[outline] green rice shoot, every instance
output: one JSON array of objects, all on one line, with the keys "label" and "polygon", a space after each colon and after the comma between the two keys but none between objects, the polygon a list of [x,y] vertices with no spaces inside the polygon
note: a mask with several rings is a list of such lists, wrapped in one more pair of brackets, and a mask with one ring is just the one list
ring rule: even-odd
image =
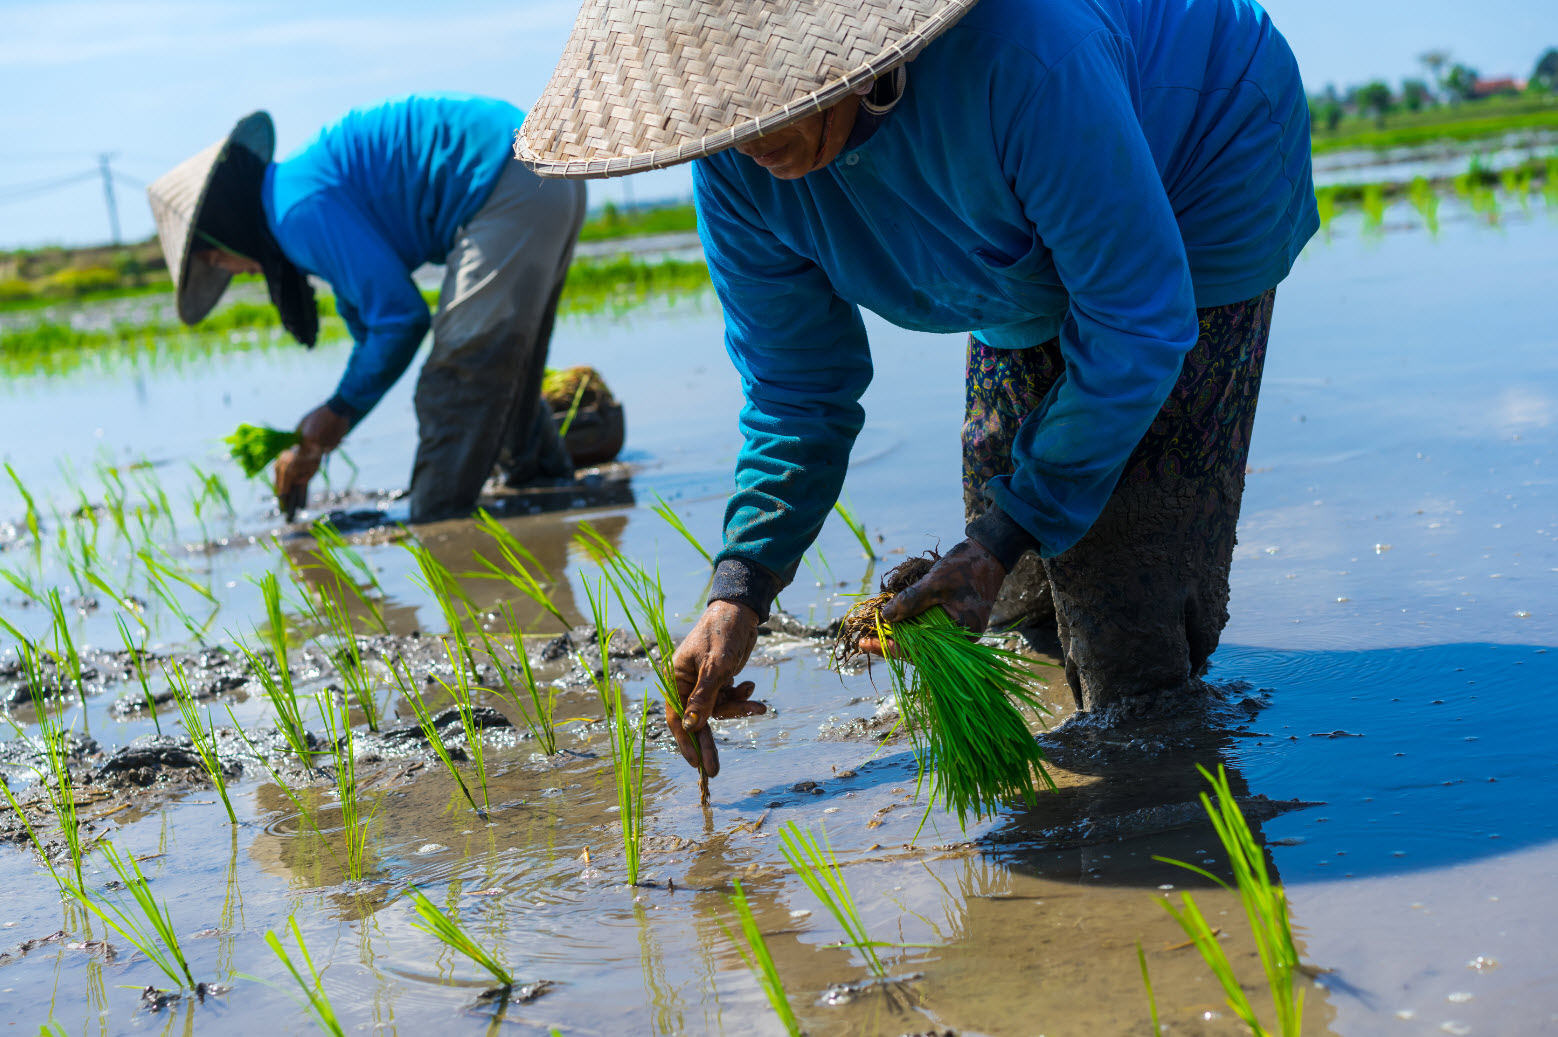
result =
[{"label": "green rice shoot", "polygon": [[307,973],[307,979],[292,959],[275,931],[267,931],[265,941],[294,979],[306,1000],[301,1003],[314,1019],[320,1030],[336,1037],[345,1037],[345,1032],[335,1013],[326,993],[319,973],[312,960],[294,916],[288,916],[288,925]]},{"label": "green rice shoot", "polygon": [[591,675],[603,708],[614,773],[619,818],[623,837],[625,863],[629,885],[637,885],[640,867],[640,853],[644,824],[644,801],[645,735],[647,716],[647,701],[641,702],[636,724],[630,726],[628,701],[621,685],[611,674],[609,608],[606,586],[609,578],[603,573],[594,587],[580,574],[594,620],[601,664],[598,672],[579,654],[576,661]]},{"label": "green rice shoot", "polygon": [[[1257,842],[1233,794],[1225,768],[1220,764],[1216,776],[1198,763],[1197,768],[1217,794],[1216,804],[1205,791],[1200,798],[1226,853],[1257,947],[1278,1022],[1275,1032],[1263,1027],[1217,936],[1217,931],[1204,915],[1189,892],[1181,893],[1182,905],[1179,909],[1165,899],[1161,902],[1188,935],[1222,987],[1230,1008],[1251,1030],[1254,1037],[1298,1037],[1301,1029],[1304,991],[1295,989],[1294,975],[1301,967],[1284,890],[1272,881],[1261,845]],[[1229,890],[1228,884],[1199,865],[1157,856],[1153,859],[1180,866]]]},{"label": "green rice shoot", "polygon": [[193,990],[196,985],[165,902],[158,904],[133,854],[122,858],[112,843],[104,843],[100,851],[133,899],[133,908],[107,900],[100,902],[92,898],[81,884],[69,890],[74,899],[130,943],[161,970],[175,985]]},{"label": "green rice shoot", "polygon": [[842,501],[835,501],[834,510],[849,529],[861,547],[867,559],[874,560],[878,557],[874,550],[864,525]]},{"label": "green rice shoot", "polygon": [[301,436],[295,431],[284,431],[268,427],[240,424],[234,432],[223,441],[228,445],[232,457],[238,464],[248,478],[258,477],[284,451],[301,442]]},{"label": "green rice shoot", "polygon": [[412,926],[434,937],[446,946],[465,956],[488,971],[502,988],[512,987],[515,981],[513,975],[454,919],[436,905],[417,888],[411,887],[407,892],[421,921],[412,921]]},{"label": "green rice shoot", "polygon": [[682,519],[657,492],[655,496],[656,504],[651,509],[658,515],[687,541],[712,567],[716,563],[713,556],[694,535]]},{"label": "green rice shoot", "polygon": [[206,773],[216,790],[226,810],[230,823],[237,825],[237,819],[229,794],[217,747],[215,729],[208,712],[203,723],[187,674],[178,662],[174,661],[162,667],[172,689],[186,731]]},{"label": "green rice shoot", "polygon": [[726,931],[742,960],[753,974],[790,1037],[800,1037],[801,1029],[788,1000],[782,981],[762,933],[754,917],[739,879],[733,881],[735,892],[726,898],[737,913],[740,929],[740,939],[726,926]]},{"label": "green rice shoot", "polygon": [[[503,602],[498,610],[505,622],[513,645],[511,649],[502,648],[484,628],[478,626],[478,633],[503,685],[504,692],[545,754],[551,756],[557,753],[555,706],[558,690],[555,685],[548,683],[544,693],[533,672],[524,644],[522,631],[509,603]],[[519,674],[519,684],[523,685],[524,695],[523,699],[512,675],[517,670]]]},{"label": "green rice shoot", "polygon": [[910,734],[919,765],[921,785],[929,775],[931,804],[938,802],[965,828],[969,819],[993,816],[1002,804],[1015,800],[1034,805],[1041,785],[1052,790],[1055,784],[1045,768],[1043,751],[1029,729],[1024,709],[1041,716],[1046,712],[1033,687],[1027,660],[1019,654],[974,640],[938,605],[915,617],[890,624],[877,617],[877,634],[884,644],[890,639],[899,651],[889,654],[887,665],[902,719]]},{"label": "green rice shoot", "polygon": [[392,664],[391,670],[404,700],[412,708],[422,732],[430,747],[453,779],[471,807],[480,816],[486,816],[478,804],[455,763],[450,752],[434,722],[431,712],[417,690],[408,664],[403,663],[405,671]]}]

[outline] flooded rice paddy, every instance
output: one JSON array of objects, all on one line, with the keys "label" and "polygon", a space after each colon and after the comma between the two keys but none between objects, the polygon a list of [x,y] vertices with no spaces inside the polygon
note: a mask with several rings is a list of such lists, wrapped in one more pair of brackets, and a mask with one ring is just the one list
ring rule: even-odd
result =
[{"label": "flooded rice paddy", "polygon": [[[513,604],[542,677],[559,682],[560,753],[542,756],[523,731],[494,727],[485,738],[492,810],[481,818],[412,734],[411,713],[385,690],[388,734],[364,740],[357,773],[371,816],[365,879],[348,881],[328,782],[302,782],[306,816],[232,740],[234,827],[210,787],[173,768],[145,792],[85,785],[79,797],[92,834],[134,854],[171,913],[196,979],[227,988],[158,1007],[141,989],[169,985],[154,965],[61,896],[35,855],[21,844],[0,844],[0,1016],[22,1033],[54,1020],[68,1033],[306,1033],[314,1027],[264,936],[295,918],[346,1031],[545,1034],[784,1032],[736,950],[730,880],[741,879],[802,1025],[811,1034],[1128,1034],[1151,1030],[1135,949],[1142,945],[1168,1034],[1240,1034],[1216,983],[1160,903],[1192,889],[1261,1004],[1260,969],[1237,899],[1154,856],[1225,868],[1216,838],[1200,812],[1195,764],[1225,764],[1288,895],[1306,962],[1306,1034],[1532,1034],[1558,1031],[1558,925],[1554,691],[1558,684],[1558,309],[1552,290],[1558,231],[1554,208],[1506,200],[1495,223],[1446,198],[1433,236],[1403,201],[1369,232],[1358,215],[1340,215],[1279,290],[1233,576],[1232,618],[1209,676],[1221,696],[1192,717],[1156,717],[1122,730],[1072,722],[1064,680],[1051,679],[1053,794],[963,831],[915,798],[915,765],[905,739],[878,740],[891,723],[884,672],[830,672],[818,631],[899,557],[958,539],[963,342],[871,324],[876,376],[844,493],[884,559],[868,563],[844,523],[832,519],[781,602],[794,621],[765,636],[751,668],[768,715],[717,725],[724,768],[702,808],[695,775],[651,726],[642,885],[627,887],[611,766],[597,697],[553,640],[564,626],[520,597]],[[260,485],[240,483],[219,442],[239,422],[285,426],[330,390],[346,354],[339,341],[313,353],[278,346],[169,363],[149,356],[4,383],[5,457],[37,501],[46,548],[34,553],[14,488],[0,487],[4,566],[63,593],[92,692],[65,716],[95,743],[80,772],[102,777],[119,748],[156,731],[124,669],[111,599],[75,583],[54,532],[87,497],[102,500],[97,464],[123,470],[133,500],[165,492],[177,521],[152,525],[152,538],[214,604],[181,583],[173,591],[209,647],[138,583],[107,519],[98,536],[102,572],[144,600],[151,649],[186,660],[218,723],[258,730],[274,722],[256,686],[220,647],[265,623],[256,577],[308,564],[306,527],[283,528]],[[559,325],[552,363],[598,365],[626,406],[629,434],[622,463],[563,512],[504,519],[553,577],[552,600],[583,624],[591,563],[572,538],[586,521],[630,557],[659,566],[677,635],[701,609],[708,567],[649,507],[663,496],[705,544],[714,544],[736,450],[739,386],[722,349],[717,302],[707,296]],[[444,621],[394,532],[415,435],[408,378],[358,430],[308,518],[333,510],[384,588],[388,634],[364,638],[369,660],[401,654],[435,676]],[[874,939],[904,945],[884,952],[893,982],[882,986],[779,854],[778,828],[789,820],[827,831]],[[505,1002],[482,997],[491,979],[411,924],[410,884],[456,915],[524,984]],[[468,572],[492,541],[463,521],[413,531],[451,569]],[[227,478],[234,507],[191,513],[192,465]],[[29,637],[48,631],[48,614],[6,586],[0,613]],[[304,692],[339,682],[325,655],[299,650],[292,663]],[[633,698],[656,695],[643,660],[607,652]],[[465,581],[481,610],[498,607],[501,584]],[[102,892],[113,875],[94,855],[87,884]],[[32,776],[7,755],[10,786],[20,792]],[[158,709],[164,732],[182,731],[174,707]]]}]

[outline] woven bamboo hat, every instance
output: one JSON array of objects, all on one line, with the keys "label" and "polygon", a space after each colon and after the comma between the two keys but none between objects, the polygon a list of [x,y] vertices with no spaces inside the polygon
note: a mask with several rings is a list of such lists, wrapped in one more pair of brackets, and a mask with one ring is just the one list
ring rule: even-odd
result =
[{"label": "woven bamboo hat", "polygon": [[971,8],[976,0],[584,0],[575,27],[548,85],[528,115],[516,139],[516,155],[542,177],[596,178],[634,173],[688,161],[767,134],[827,108],[913,56]]},{"label": "woven bamboo hat", "polygon": [[219,300],[233,275],[201,260],[194,251],[196,228],[213,174],[232,147],[245,147],[268,163],[274,154],[275,132],[270,115],[259,110],[241,119],[227,136],[188,159],[146,187],[166,264],[176,287],[176,308],[182,322],[193,325],[207,315]]}]

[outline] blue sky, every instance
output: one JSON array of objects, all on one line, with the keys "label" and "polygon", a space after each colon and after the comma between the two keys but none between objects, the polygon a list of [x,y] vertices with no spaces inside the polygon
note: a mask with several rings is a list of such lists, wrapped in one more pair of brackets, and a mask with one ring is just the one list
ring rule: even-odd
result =
[{"label": "blue sky", "polygon": [[[283,154],[351,106],[414,90],[457,90],[502,96],[524,107],[541,92],[578,9],[575,0],[476,0],[453,6],[375,2],[137,2],[0,0],[0,247],[103,241],[109,234],[101,182],[94,180],[12,202],[12,188],[62,178],[94,168],[98,152],[116,152],[115,166],[142,183],[222,135],[241,114],[263,106],[274,115]],[[1543,48],[1558,45],[1558,1],[1546,0],[1271,0],[1265,6],[1292,43],[1311,87],[1418,74],[1417,54],[1439,46],[1487,74],[1526,74]],[[591,185],[592,200],[684,195],[691,185],[684,168]],[[122,182],[117,196],[124,235],[133,239],[150,234],[152,222],[139,186]]]}]

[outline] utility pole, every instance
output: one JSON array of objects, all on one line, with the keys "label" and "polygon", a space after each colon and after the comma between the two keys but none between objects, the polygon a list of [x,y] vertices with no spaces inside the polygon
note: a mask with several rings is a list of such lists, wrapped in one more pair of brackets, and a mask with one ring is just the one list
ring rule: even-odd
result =
[{"label": "utility pole", "polygon": [[121,235],[110,163],[116,153],[99,153],[99,166],[104,188],[111,230],[112,242],[116,246],[121,244]]}]

